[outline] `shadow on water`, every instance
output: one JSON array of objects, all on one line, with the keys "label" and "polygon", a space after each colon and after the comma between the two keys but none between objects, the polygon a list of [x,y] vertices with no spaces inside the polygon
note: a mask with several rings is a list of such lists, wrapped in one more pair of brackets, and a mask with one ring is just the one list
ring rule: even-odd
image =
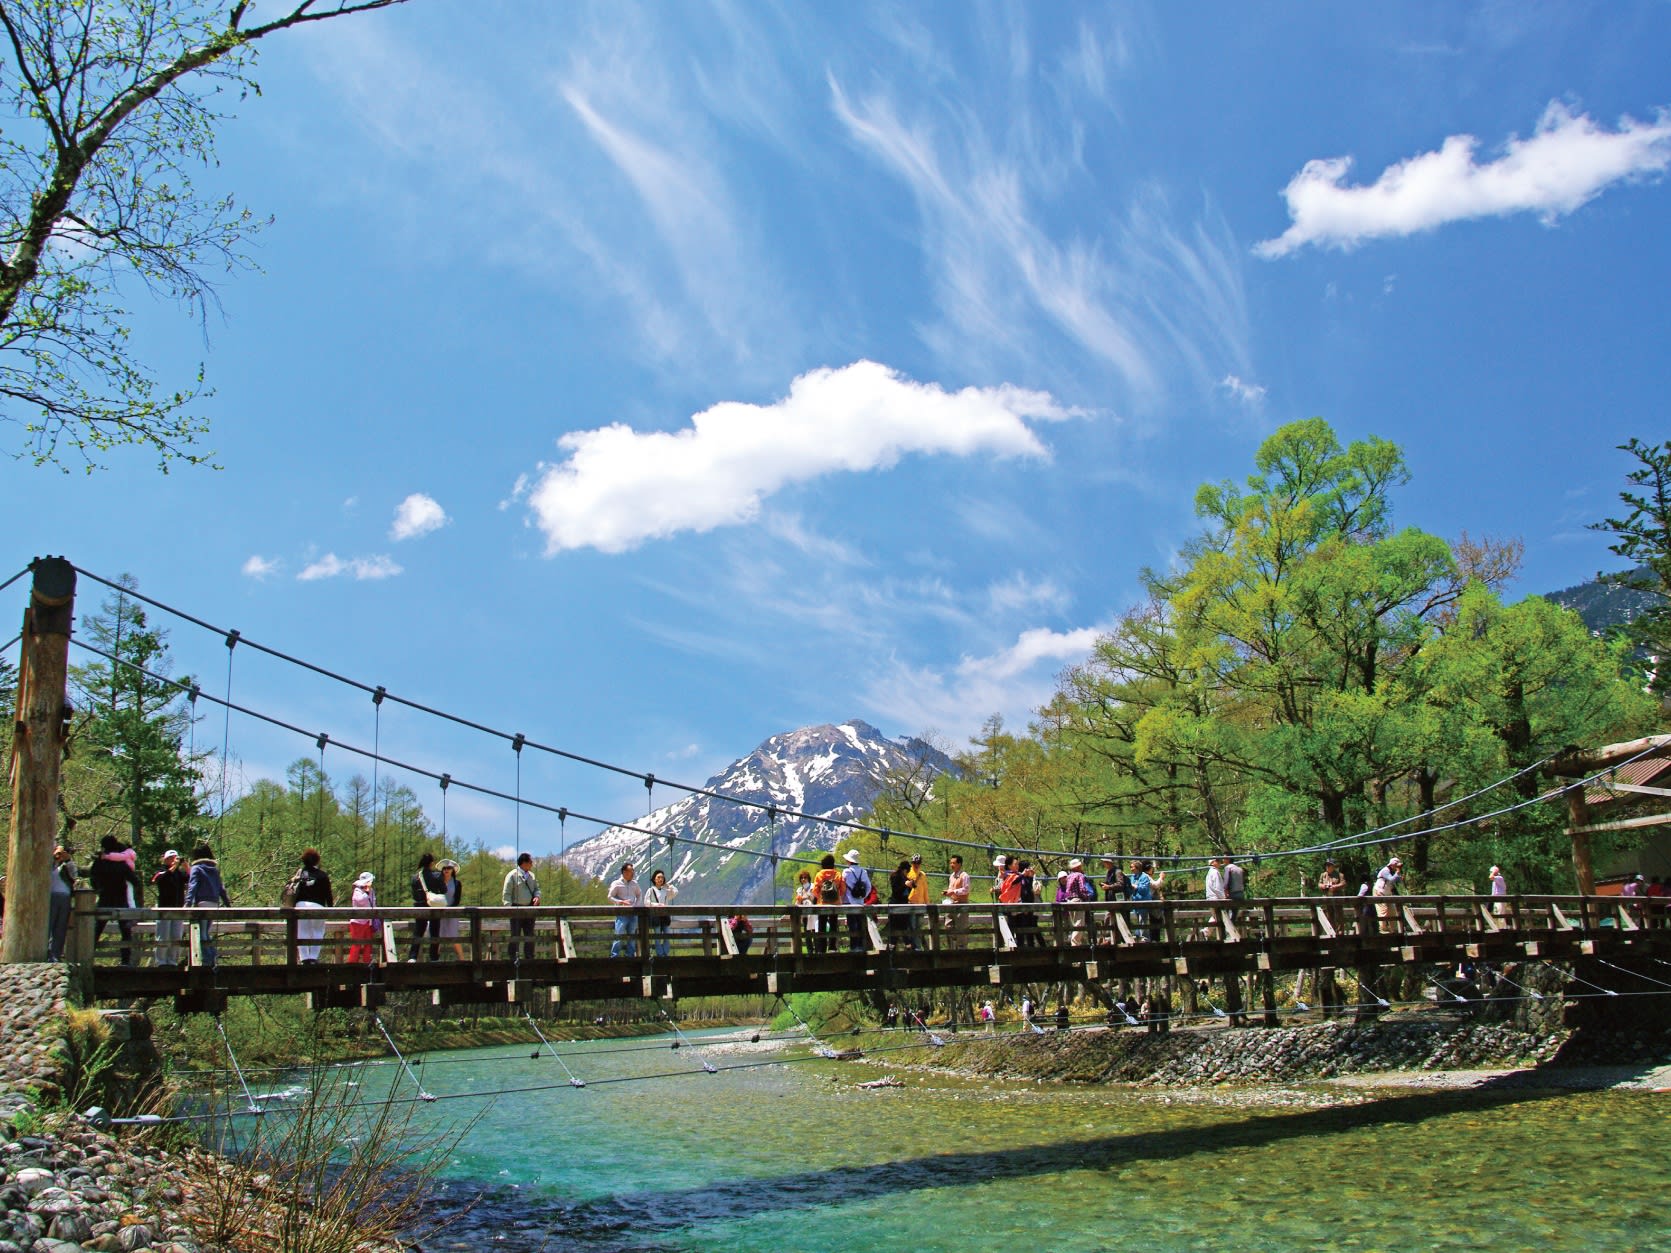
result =
[{"label": "shadow on water", "polygon": [[432,1250],[491,1247],[511,1253],[572,1249],[596,1253],[654,1253],[686,1247],[666,1236],[709,1220],[733,1221],[890,1197],[923,1189],[998,1184],[1081,1170],[1111,1170],[1142,1162],[1173,1160],[1394,1125],[1411,1125],[1460,1113],[1475,1113],[1562,1096],[1565,1092],[1505,1076],[1470,1089],[1407,1093],[1351,1105],[1277,1113],[1260,1113],[1235,1121],[981,1151],[945,1153],[874,1164],[708,1183],[696,1188],[637,1192],[567,1204],[514,1191],[450,1184],[441,1200],[477,1198],[474,1208],[423,1247]]}]

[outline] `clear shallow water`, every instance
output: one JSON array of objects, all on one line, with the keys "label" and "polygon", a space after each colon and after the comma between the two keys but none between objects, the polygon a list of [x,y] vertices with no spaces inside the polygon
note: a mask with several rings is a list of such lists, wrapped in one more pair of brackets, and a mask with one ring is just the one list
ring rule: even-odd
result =
[{"label": "clear shallow water", "polygon": [[[863,1092],[852,1085],[889,1072],[876,1067],[823,1061],[705,1074],[692,1053],[618,1041],[559,1045],[588,1087],[572,1090],[555,1060],[499,1049],[437,1055],[421,1068],[424,1085],[437,1095],[558,1084],[547,1090],[422,1107],[421,1118],[439,1127],[482,1110],[447,1167],[441,1230],[424,1241],[425,1249],[829,1251],[943,1250],[1196,1250],[1334,1247],[1365,1250],[1428,1248],[1671,1250],[1671,1175],[1664,1140],[1669,1096],[1643,1093],[1563,1093],[1521,1087],[1461,1092],[1391,1092],[1365,1104],[1339,1105],[1333,1092],[1285,1090],[1301,1107],[1261,1103],[1228,1088],[1190,1099],[1174,1094],[968,1081],[896,1071],[907,1087]],[[714,1054],[721,1067],[758,1059]]]}]

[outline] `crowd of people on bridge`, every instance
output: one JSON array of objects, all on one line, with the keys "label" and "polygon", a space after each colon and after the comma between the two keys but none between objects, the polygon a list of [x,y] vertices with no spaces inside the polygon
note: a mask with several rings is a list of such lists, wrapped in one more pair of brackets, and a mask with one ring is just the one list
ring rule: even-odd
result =
[{"label": "crowd of people on bridge", "polygon": [[[918,907],[888,910],[884,944],[904,952],[924,947],[932,878],[945,878],[939,904],[957,906],[972,903],[977,886],[960,855],[950,855],[944,875],[925,870],[921,853],[901,858],[886,876],[885,897],[858,849],[823,854],[816,868],[799,871],[793,894],[813,952],[854,951],[870,950],[867,905]],[[1077,856],[1055,873],[1053,894],[1027,857],[999,853],[983,890],[998,904],[1022,907],[1004,910],[1004,921],[1019,948],[1045,944],[1035,905],[1080,905],[1099,901],[1143,903],[1161,901],[1168,876],[1148,859],[1102,856],[1100,878]],[[102,912],[143,908],[147,886],[157,908],[216,907],[231,904],[210,845],[198,844],[188,858],[170,848],[148,880],[140,875],[134,849],[108,834],[84,874],[100,913],[94,924],[95,945],[112,921],[120,935],[120,964],[134,964],[134,922]],[[467,960],[462,932],[464,895],[457,861],[424,851],[409,881],[410,902],[427,912],[411,921],[405,961],[440,961],[445,943],[457,961]],[[1327,902],[1326,913],[1337,934],[1351,925],[1363,933],[1401,930],[1398,900],[1405,882],[1402,860],[1396,855],[1360,882],[1348,923],[1349,882],[1336,859],[1328,857],[1310,887]],[[671,920],[666,911],[680,894],[661,869],[653,869],[646,884],[628,860],[607,888],[608,903],[618,909],[610,956],[638,957],[640,912],[647,911],[650,949],[656,957],[669,955]],[[352,883],[347,961],[358,964],[379,962],[386,951],[373,872],[364,871]],[[1202,899],[1220,904],[1206,933],[1222,938],[1248,896],[1247,870],[1229,853],[1208,857]],[[74,891],[82,876],[67,845],[55,847],[49,886],[49,959],[63,959]],[[335,891],[317,850],[308,848],[281,893],[280,905],[306,913],[337,907]],[[1620,890],[1639,926],[1671,923],[1671,884],[1636,873]],[[503,879],[499,903],[514,910],[541,905],[532,854],[523,851]],[[183,960],[184,922],[163,917],[156,922],[154,960],[159,967],[176,966]],[[302,917],[296,923],[298,961],[317,964],[325,941],[325,921]],[[512,960],[533,958],[534,920],[511,915],[508,954]],[[1124,914],[1137,940],[1158,939],[1155,911],[1135,907]],[[967,911],[951,909],[941,916],[946,944],[960,948],[970,922]],[[1507,880],[1500,866],[1492,865],[1485,878],[1498,916],[1509,913]],[[746,912],[729,919],[737,946],[746,952],[753,929]],[[215,961],[210,924],[199,922],[201,960]],[[1083,943],[1083,915],[1076,915],[1068,943]]]}]

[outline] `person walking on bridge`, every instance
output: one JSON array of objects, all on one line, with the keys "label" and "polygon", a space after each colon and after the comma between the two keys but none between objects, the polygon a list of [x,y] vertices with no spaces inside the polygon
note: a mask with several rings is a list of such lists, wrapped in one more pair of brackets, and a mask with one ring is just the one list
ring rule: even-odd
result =
[{"label": "person walking on bridge", "polygon": [[[349,937],[352,942],[348,954],[348,962],[352,964],[372,964],[376,961],[375,948],[371,942],[379,937],[380,923],[376,917],[351,917],[349,925]],[[354,881],[350,903],[355,910],[372,911],[378,907],[373,884],[376,877],[368,871],[360,874]]]},{"label": "person walking on bridge", "polygon": [[1388,898],[1399,895],[1402,881],[1402,860],[1394,855],[1377,874],[1373,888],[1373,895],[1377,898],[1375,908],[1379,923],[1379,929],[1384,932],[1397,929],[1396,905]]},{"label": "person walking on bridge", "polygon": [[[215,908],[229,907],[231,903],[210,845],[201,842],[192,851],[192,862],[185,897],[186,907]],[[197,923],[200,949],[205,966],[215,966],[217,958],[216,950],[211,941],[213,925],[206,920]]]},{"label": "person walking on bridge", "polygon": [[833,853],[824,853],[820,861],[820,868],[812,882],[814,903],[820,907],[817,919],[817,936],[814,946],[816,954],[835,950],[837,919],[833,909],[841,904],[844,890],[841,872],[836,867],[836,860]]},{"label": "person walking on bridge", "polygon": [[[427,850],[420,857],[417,868],[408,882],[413,905],[420,908],[439,908],[445,905],[444,885],[441,873],[436,867],[436,856]],[[416,962],[419,958],[423,938],[426,933],[431,937],[429,956],[430,961],[439,961],[439,914],[430,914],[413,920],[407,962]]]},{"label": "person walking on bridge", "polygon": [[622,864],[619,877],[609,885],[608,900],[620,910],[614,922],[614,931],[616,938],[611,944],[610,957],[637,957],[636,933],[638,924],[637,912],[643,904],[643,889],[635,880],[635,866],[629,861]]},{"label": "person walking on bridge", "polygon": [[[942,904],[961,907],[968,904],[971,884],[969,874],[964,870],[961,857],[953,854],[949,859],[948,881]],[[950,946],[954,948],[963,948],[968,913],[959,907],[947,913],[945,928]]]},{"label": "person walking on bridge", "polygon": [[62,961],[73,905],[73,893],[78,873],[69,849],[62,844],[54,848],[49,884],[48,943],[48,961]]},{"label": "person walking on bridge", "polygon": [[[502,887],[502,904],[508,907],[524,908],[538,906],[540,902],[540,889],[532,870],[533,856],[525,851],[519,854],[515,865],[507,874]],[[534,956],[534,919],[513,916],[510,921],[510,941],[507,954],[511,961],[532,960]],[[518,937],[522,937],[522,944],[518,944]]]},{"label": "person walking on bridge", "polygon": [[[302,853],[300,866],[291,879],[288,890],[293,893],[294,908],[309,911],[334,907],[334,894],[328,874],[321,868],[321,855],[315,848],[308,848]],[[317,964],[322,940],[325,933],[325,924],[320,920],[298,919],[296,929],[298,944],[298,960],[304,964]]]},{"label": "person walking on bridge", "polygon": [[[161,868],[151,877],[155,906],[160,909],[184,907],[188,877],[179,853],[172,848],[163,853]],[[179,942],[184,936],[184,923],[171,919],[159,919],[156,925],[157,952],[156,963],[158,967],[171,968],[177,966],[180,960]]]},{"label": "person walking on bridge", "polygon": [[[847,905],[864,905],[869,903],[874,890],[870,875],[861,863],[862,859],[858,850],[850,849],[843,855],[847,866],[843,873],[843,894]],[[849,935],[849,952],[868,950],[869,946],[866,930],[866,915],[862,912],[852,912],[847,915]]]},{"label": "person walking on bridge", "polygon": [[[96,903],[101,914],[104,910],[136,908],[142,901],[138,895],[141,885],[135,866],[135,856],[132,849],[123,847],[114,835],[105,835],[101,841],[101,855],[90,865],[88,877],[97,894]],[[120,961],[123,966],[131,966],[133,962],[132,940],[134,933],[134,923],[124,919],[117,922],[121,938]],[[102,916],[95,923],[94,940],[96,945],[109,920]]]}]

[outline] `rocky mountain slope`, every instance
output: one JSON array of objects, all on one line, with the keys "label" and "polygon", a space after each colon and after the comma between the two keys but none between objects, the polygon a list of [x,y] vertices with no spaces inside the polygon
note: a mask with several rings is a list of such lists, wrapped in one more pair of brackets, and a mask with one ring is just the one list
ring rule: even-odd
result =
[{"label": "rocky mountain slope", "polygon": [[[610,880],[623,859],[634,858],[642,875],[647,867],[661,867],[681,890],[684,903],[761,902],[772,899],[772,851],[781,856],[836,848],[843,829],[784,814],[792,811],[839,820],[854,820],[867,811],[887,779],[913,772],[928,778],[954,768],[946,755],[920,739],[892,740],[864,721],[852,721],[808,727],[773,736],[703,785],[708,791],[778,807],[775,823],[770,812],[690,793],[633,824],[644,831],[611,828],[569,848],[564,861],[576,873]],[[708,840],[720,848],[689,842]]]}]

